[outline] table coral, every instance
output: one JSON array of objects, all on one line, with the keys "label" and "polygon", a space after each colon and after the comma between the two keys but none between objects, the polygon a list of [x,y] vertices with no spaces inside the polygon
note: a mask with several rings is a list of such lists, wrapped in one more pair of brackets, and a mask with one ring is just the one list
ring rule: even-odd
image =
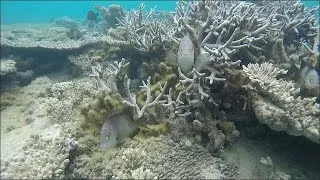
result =
[{"label": "table coral", "polygon": [[297,95],[299,92],[299,88],[295,88],[295,82],[277,79],[277,76],[286,72],[285,70],[275,67],[269,63],[264,63],[262,64],[249,64],[247,67],[243,66],[244,70],[247,74],[252,82],[252,86],[256,88],[259,96],[252,101],[254,110],[257,118],[260,122],[268,125],[272,129],[278,131],[284,131],[291,135],[300,136],[304,136],[317,143],[320,143],[320,131],[319,133],[320,126],[319,119],[320,113],[319,104],[316,103],[316,97],[310,98],[303,98]]}]

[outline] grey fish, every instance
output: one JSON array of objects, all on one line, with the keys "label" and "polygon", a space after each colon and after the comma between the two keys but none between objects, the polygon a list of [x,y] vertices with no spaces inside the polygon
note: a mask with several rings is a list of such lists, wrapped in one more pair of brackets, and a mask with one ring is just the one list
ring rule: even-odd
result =
[{"label": "grey fish", "polygon": [[178,52],[177,55],[177,62],[182,71],[183,72],[185,73],[190,71],[191,70],[192,70],[194,63],[194,47],[192,42],[188,35],[185,35],[181,40],[179,46]]},{"label": "grey fish", "polygon": [[317,72],[314,67],[311,67],[307,65],[305,65],[301,70],[299,76],[300,74],[300,81],[301,87],[304,91],[305,95],[310,96],[319,96],[320,82],[319,76]]},{"label": "grey fish", "polygon": [[114,114],[116,115],[109,116],[102,126],[100,133],[100,148],[103,149],[114,147],[119,143],[120,143],[126,138],[132,137],[139,133],[139,129],[133,120],[133,119],[128,116],[124,114]]}]

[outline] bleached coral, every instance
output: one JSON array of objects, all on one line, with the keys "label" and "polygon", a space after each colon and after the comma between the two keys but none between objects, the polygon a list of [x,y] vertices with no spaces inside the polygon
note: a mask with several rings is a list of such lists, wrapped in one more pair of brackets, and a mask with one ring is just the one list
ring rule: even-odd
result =
[{"label": "bleached coral", "polygon": [[16,70],[17,70],[15,66],[16,64],[15,60],[8,59],[4,60],[1,59],[0,66],[1,64],[0,69],[0,75],[2,75],[2,76],[7,74],[9,73],[16,72]]},{"label": "bleached coral", "polygon": [[319,130],[320,126],[319,120],[320,114],[319,104],[316,103],[316,97],[310,98],[302,98],[298,96],[299,88],[295,88],[295,82],[277,79],[277,76],[287,72],[285,70],[274,67],[271,63],[264,63],[262,64],[249,64],[247,67],[243,65],[243,70],[249,77],[252,82],[252,86],[256,88],[259,95],[252,101],[254,110],[257,118],[261,122],[268,125],[272,129],[278,131],[284,131],[290,134],[298,136],[304,136],[317,143],[320,143],[320,134]]},{"label": "bleached coral", "polygon": [[261,45],[268,41],[267,36],[273,37],[280,35],[283,30],[287,35],[299,27],[306,28],[306,34],[311,34],[316,32],[313,14],[317,8],[311,9],[304,8],[300,1],[282,1],[273,3],[269,2],[254,3],[239,1],[199,1],[184,3],[180,1],[177,4],[176,13],[172,15],[178,31],[184,29],[189,32],[199,52],[201,48],[213,55],[215,60],[230,59],[231,55],[242,49],[255,50],[261,50]]},{"label": "bleached coral", "polygon": [[143,162],[146,155],[146,152],[139,150],[141,149],[128,148],[124,150],[123,154],[122,159],[126,168],[128,169],[132,169],[132,170],[136,169],[141,166],[141,165]]},{"label": "bleached coral", "polygon": [[181,68],[178,68],[179,76],[180,76],[179,85],[185,86],[183,85],[188,85],[183,91],[179,92],[177,99],[177,103],[178,102],[182,103],[181,99],[180,99],[182,95],[185,95],[190,96],[190,91],[196,91],[198,92],[195,94],[199,94],[202,100],[206,98],[207,99],[209,98],[209,94],[204,91],[209,89],[211,89],[204,85],[205,73],[200,73],[195,69],[193,69],[192,74],[193,72],[193,77],[191,78],[189,78],[182,73],[180,69]]},{"label": "bleached coral", "polygon": [[144,12],[145,6],[144,4],[140,4],[139,9],[140,10],[129,12],[128,12],[124,18],[119,19],[119,24],[127,29],[127,33],[129,34],[129,40],[131,45],[138,50],[143,51],[147,51],[151,49],[153,47],[160,44],[163,47],[165,39],[165,36],[162,29],[166,29],[166,25],[162,22],[151,18],[152,17],[154,13],[155,7],[153,8],[147,13]]},{"label": "bleached coral", "polygon": [[142,80],[143,85],[139,87],[146,91],[146,99],[143,106],[141,108],[137,103],[137,98],[136,94],[131,93],[130,86],[130,80],[126,75],[125,77],[125,83],[127,98],[129,98],[129,100],[123,99],[123,103],[131,107],[133,107],[136,113],[137,117],[137,119],[141,118],[146,112],[149,108],[157,104],[162,104],[166,102],[166,100],[162,100],[162,98],[165,92],[167,86],[167,82],[165,82],[163,86],[160,83],[160,92],[154,99],[152,98],[151,89],[151,85],[150,83],[151,77],[148,78],[146,83],[143,81]]},{"label": "bleached coral", "polygon": [[72,50],[87,47],[93,45],[100,44],[106,42],[108,43],[109,39],[104,34],[100,34],[96,32],[89,31],[85,29],[80,29],[80,33],[84,35],[78,39],[71,39],[67,36],[70,31],[68,28],[51,26],[50,25],[46,26],[31,24],[28,26],[24,24],[24,26],[16,25],[6,25],[1,27],[1,46],[4,48],[31,48],[29,49],[38,48],[50,49],[61,50]]},{"label": "bleached coral", "polygon": [[[1,178],[18,179],[32,179],[63,178],[65,169],[69,163],[69,152],[75,148],[77,143],[74,138],[64,133],[58,124],[50,129],[50,127],[44,130],[44,134],[39,135],[31,136],[29,140],[28,140],[23,147],[23,153],[14,157],[10,161],[2,162]],[[45,134],[47,132],[54,132],[50,134]]]},{"label": "bleached coral", "polygon": [[41,98],[38,100],[41,105],[40,108],[44,110],[48,114],[46,114],[52,122],[59,123],[69,122],[73,117],[75,112],[73,111],[77,105],[79,105],[86,96],[91,96],[95,94],[94,90],[91,86],[90,81],[86,80],[87,79],[82,79],[82,80],[57,83],[51,86],[47,91],[47,97]]},{"label": "bleached coral", "polygon": [[117,175],[112,177],[112,179],[158,179],[155,175],[150,169],[146,168],[142,165],[146,159],[146,152],[143,150],[135,148],[128,148],[123,151],[123,153],[122,160],[125,168],[126,169],[121,172],[117,173]]},{"label": "bleached coral", "polygon": [[142,167],[140,167],[132,171],[131,172],[132,178],[135,179],[157,179],[157,178],[154,174],[150,169],[145,169]]},{"label": "bleached coral", "polygon": [[[207,150],[199,145],[189,143],[175,142],[168,136],[160,136],[155,138],[139,139],[125,142],[122,146],[114,151],[106,153],[110,156],[102,162],[92,162],[91,158],[87,156],[77,161],[78,169],[82,176],[75,176],[79,178],[83,177],[90,178],[108,178],[111,173],[113,179],[130,179],[134,178],[141,179],[181,179],[185,178],[192,179],[214,179],[233,178],[237,177],[237,168],[229,164],[227,164],[221,159],[217,157],[213,157]],[[124,152],[134,153],[130,155],[132,157],[137,156],[132,160],[137,162],[136,158],[142,158],[137,161],[142,164],[132,169],[126,168],[123,160]],[[112,172],[105,174],[106,170],[110,168]],[[144,155],[140,155],[139,152],[144,152]],[[102,154],[103,157],[108,156]],[[95,171],[95,169],[99,169],[99,171]]]},{"label": "bleached coral", "polygon": [[85,102],[86,98],[94,95],[94,92],[90,85],[90,81],[81,78],[81,80],[57,83],[47,88],[47,92],[43,94],[33,102],[29,110],[32,111],[32,116],[35,118],[40,118],[39,121],[48,121],[47,127],[39,134],[35,134],[28,138],[21,151],[14,156],[9,158],[5,161],[1,161],[1,178],[22,179],[46,179],[51,178],[58,179],[65,178],[66,172],[64,171],[68,168],[70,161],[70,154],[74,151],[77,146],[76,136],[76,125],[81,119],[80,111],[76,108],[79,102]]},{"label": "bleached coral", "polygon": [[126,63],[124,58],[122,58],[122,60],[118,62],[119,61],[115,61],[112,65],[112,63],[109,64],[109,68],[102,69],[102,66],[99,64],[95,65],[97,66],[92,66],[92,72],[89,76],[94,78],[95,82],[95,89],[99,91],[104,91],[108,93],[111,92],[118,92],[118,89],[116,84],[116,80],[120,74],[130,63],[131,62]]},{"label": "bleached coral", "polygon": [[[226,1],[191,1],[187,2],[179,1],[176,7],[176,12],[172,13],[172,17],[174,26],[168,31],[173,31],[172,35],[168,35],[172,39],[179,40],[186,33],[190,35],[195,48],[195,69],[201,73],[211,73],[210,77],[210,84],[216,79],[223,78],[224,67],[232,65],[239,65],[241,61],[235,58],[246,58],[246,61],[253,62],[263,61],[267,55],[269,55],[268,51],[263,50],[276,41],[283,42],[284,40],[291,39],[297,44],[303,44],[296,34],[309,34],[305,36],[316,37],[317,27],[313,15],[316,9],[312,9],[304,8],[300,1],[262,2]],[[279,56],[284,56],[284,48],[282,45],[282,49],[277,49]],[[288,61],[288,57],[281,59]]]},{"label": "bleached coral", "polygon": [[177,101],[176,99],[174,100],[172,96],[172,88],[170,88],[169,91],[168,95],[166,95],[167,100],[166,103],[162,104],[165,107],[169,110],[169,118],[170,120],[176,117],[185,117],[190,115],[191,114],[190,110],[191,106],[189,105],[184,105],[184,104]]}]

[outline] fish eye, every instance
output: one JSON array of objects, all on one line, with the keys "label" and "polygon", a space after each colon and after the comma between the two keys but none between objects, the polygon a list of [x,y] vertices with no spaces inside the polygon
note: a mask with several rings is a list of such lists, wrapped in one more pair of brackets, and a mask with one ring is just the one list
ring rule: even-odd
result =
[{"label": "fish eye", "polygon": [[109,140],[109,136],[105,136],[105,139],[108,140]]}]

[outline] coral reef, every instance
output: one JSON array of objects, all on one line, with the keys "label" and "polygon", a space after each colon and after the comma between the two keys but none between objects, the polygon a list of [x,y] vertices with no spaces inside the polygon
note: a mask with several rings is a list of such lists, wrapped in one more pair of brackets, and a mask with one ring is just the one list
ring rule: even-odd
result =
[{"label": "coral reef", "polygon": [[[26,109],[19,109],[24,117],[23,122],[28,128],[39,127],[34,133],[27,133],[17,148],[5,159],[1,159],[1,178],[104,179],[225,179],[238,178],[238,166],[228,164],[222,159],[218,157],[225,147],[240,136],[239,128],[246,125],[245,121],[255,115],[256,123],[266,124],[272,130],[285,132],[295,136],[303,136],[316,143],[320,144],[320,107],[314,94],[303,95],[300,90],[305,86],[319,87],[318,62],[318,25],[313,16],[317,8],[307,9],[298,1],[257,2],[241,1],[177,1],[176,11],[171,13],[157,11],[153,8],[147,12],[143,3],[137,10],[125,11],[121,6],[113,5],[107,7],[95,6],[102,18],[92,17],[97,28],[84,27],[79,23],[65,17],[54,20],[51,25],[33,25],[21,27],[15,25],[2,27],[1,36],[1,52],[5,52],[1,60],[1,79],[15,73],[15,81],[27,81],[39,75],[52,73],[50,77],[54,79],[57,75],[49,71],[55,68],[64,70],[62,80],[38,79],[30,85],[39,84],[46,92],[34,92],[32,101],[19,101]],[[15,112],[7,110],[25,96],[19,90],[1,94],[1,112]],[[2,133],[14,135],[21,126],[10,125]],[[271,159],[261,159],[268,168],[273,166]],[[1,122],[7,123],[17,116],[13,116]],[[16,61],[13,57],[18,54],[23,54]],[[297,78],[304,81],[304,86],[297,82]],[[11,79],[5,79],[4,84],[8,84]],[[289,177],[278,172],[277,176]],[[275,170],[270,177],[275,177]]]},{"label": "coral reef", "polygon": [[16,72],[16,70],[17,70],[15,66],[16,64],[15,60],[6,59],[4,60],[1,59],[0,75],[4,76],[5,75],[9,73]]},{"label": "coral reef", "polygon": [[115,61],[114,64],[109,64],[110,68],[106,68],[105,70],[102,70],[102,68],[100,64],[95,65],[97,66],[92,66],[92,73],[88,75],[91,77],[94,77],[95,81],[95,87],[98,91],[113,92],[118,92],[117,86],[116,84],[116,80],[121,73],[130,63],[125,63],[125,59],[123,57],[122,60],[118,62],[119,61]]},{"label": "coral reef", "polygon": [[136,95],[131,93],[130,88],[130,78],[129,80],[126,76],[125,79],[126,79],[127,97],[130,99],[128,100],[123,99],[123,103],[134,108],[135,111],[137,116],[136,118],[138,119],[142,117],[149,108],[157,104],[162,104],[166,101],[161,99],[163,96],[166,89],[167,83],[166,81],[163,86],[161,84],[160,87],[160,93],[153,99],[152,99],[150,79],[151,79],[150,75],[149,77],[146,84],[143,80],[142,83],[144,84],[140,87],[146,90],[146,99],[142,107],[139,107],[139,106]]},{"label": "coral reef", "polygon": [[33,49],[40,48],[62,50],[72,50],[81,48],[87,46],[104,42],[108,40],[104,36],[97,33],[88,31],[89,30],[81,29],[80,32],[84,34],[81,38],[77,39],[70,39],[68,36],[70,30],[66,28],[62,27],[57,27],[49,25],[30,25],[30,27],[20,27],[17,25],[14,27],[10,26],[3,26],[1,32],[1,45],[3,49],[4,47],[11,48],[29,48]]},{"label": "coral reef", "polygon": [[[172,39],[178,40],[186,33],[188,33],[195,47],[195,52],[196,68],[200,73],[209,71],[210,74],[211,84],[214,77],[223,75],[223,68],[232,65],[239,65],[241,61],[237,58],[245,59],[250,62],[258,62],[264,59],[269,53],[264,51],[274,42],[283,39],[287,39],[286,35],[290,34],[294,34],[297,28],[300,34],[305,34],[307,38],[315,37],[317,33],[317,25],[314,21],[312,14],[316,9],[307,9],[303,8],[300,2],[296,1],[292,4],[288,1],[277,2],[278,6],[267,2],[263,3],[255,3],[235,1],[230,2],[208,1],[198,1],[200,2],[188,3],[177,2],[176,13],[172,14],[172,18],[175,26],[172,29],[173,33],[167,35]],[[278,53],[284,51],[284,48],[277,48]],[[291,13],[292,9],[297,10]],[[278,7],[274,11],[273,7]],[[306,25],[306,29],[302,28]]]},{"label": "coral reef", "polygon": [[252,106],[258,120],[262,123],[267,125],[274,130],[279,131],[284,131],[291,135],[300,136],[302,135],[319,144],[320,134],[319,130],[320,126],[319,119],[320,113],[319,104],[316,103],[316,97],[310,98],[303,98],[297,95],[299,92],[299,88],[296,88],[294,82],[278,79],[277,76],[287,72],[283,69],[275,68],[271,63],[264,63],[262,64],[250,64],[243,69],[249,76],[249,77],[252,82],[252,86],[256,88],[258,96],[252,100]]},{"label": "coral reef", "polygon": [[[38,178],[42,179],[51,178],[64,178],[64,169],[68,166],[69,162],[69,154],[76,146],[76,142],[74,138],[67,135],[61,135],[61,129],[58,124],[55,128],[56,134],[47,134],[40,136],[33,136],[27,141],[23,147],[23,155],[14,158],[9,161],[1,162],[3,164],[1,168],[1,177],[10,178],[28,179],[33,178]],[[52,130],[47,129],[48,132],[52,132]]]},{"label": "coral reef", "polygon": [[[232,178],[237,176],[237,169],[231,165],[223,163],[221,159],[219,158],[212,157],[205,149],[198,145],[190,144],[190,142],[182,143],[176,143],[166,136],[160,136],[156,138],[141,139],[137,137],[137,140],[125,142],[121,147],[116,150],[110,150],[103,152],[96,152],[92,159],[85,155],[79,156],[76,160],[79,168],[75,172],[75,177],[90,178],[136,178],[140,177],[157,178],[161,179],[166,178],[171,179],[192,178],[196,179],[203,178],[209,179]],[[111,158],[113,157],[120,157],[118,158]],[[94,158],[98,159],[97,162]]]},{"label": "coral reef", "polygon": [[[15,138],[20,138],[22,146],[14,145],[13,147],[17,146],[18,150],[11,150],[14,152],[2,152],[7,154],[7,158],[1,158],[1,178],[19,178],[28,179],[37,177],[38,178],[63,178],[65,174],[65,170],[69,163],[69,153],[75,149],[77,144],[74,133],[71,133],[74,126],[74,115],[75,111],[68,111],[67,113],[64,108],[71,110],[72,106],[66,107],[64,103],[59,103],[62,101],[66,102],[70,101],[71,95],[69,99],[61,97],[67,90],[68,83],[64,84],[54,84],[54,88],[50,87],[49,78],[39,78],[33,82],[33,85],[42,84],[50,89],[51,95],[56,97],[58,101],[53,101],[54,97],[48,99],[46,91],[38,93],[39,86],[29,92],[30,94],[35,93],[33,96],[38,96],[37,100],[33,98],[31,102],[25,111],[28,113],[24,117],[34,119],[27,124],[30,124],[32,131],[30,136],[27,131],[23,133],[23,138],[13,134]],[[57,102],[61,105],[59,110],[63,110],[65,111],[52,111],[45,107],[49,107],[57,108],[60,106],[54,106]],[[28,131],[28,128],[22,128]],[[5,134],[2,134],[2,139]],[[72,91],[72,87],[69,91]],[[73,113],[73,115],[68,115]]]},{"label": "coral reef", "polygon": [[119,19],[121,19],[125,16],[124,11],[121,7],[122,6],[116,5],[111,5],[107,8],[106,8],[102,6],[97,6],[95,7],[102,16],[104,20],[105,28],[115,28],[119,23]]},{"label": "coral reef", "polygon": [[140,4],[138,11],[133,11],[126,14],[124,18],[119,19],[119,24],[125,27],[129,38],[130,44],[135,48],[140,51],[144,52],[160,48],[164,48],[166,40],[165,36],[162,32],[162,29],[166,29],[167,24],[159,22],[156,18],[152,18],[153,12],[154,14],[155,7],[150,10],[147,14],[144,10],[146,5]]}]

